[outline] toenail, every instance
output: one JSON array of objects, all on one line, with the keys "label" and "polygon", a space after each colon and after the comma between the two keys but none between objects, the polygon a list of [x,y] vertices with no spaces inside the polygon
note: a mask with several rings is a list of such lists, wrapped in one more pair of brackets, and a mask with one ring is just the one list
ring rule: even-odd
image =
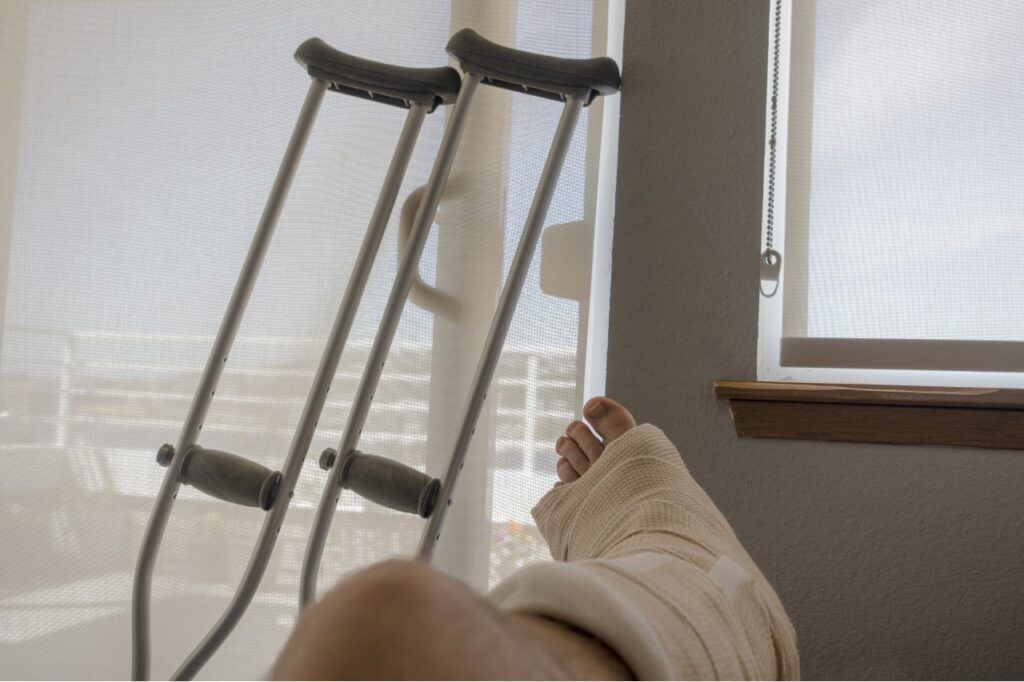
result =
[{"label": "toenail", "polygon": [[566,435],[570,437],[572,431],[578,428],[582,423],[577,420],[575,420],[569,424],[566,429]]},{"label": "toenail", "polygon": [[595,417],[599,417],[604,415],[606,411],[606,407],[603,400],[599,398],[592,400],[586,407],[585,411],[588,416]]},{"label": "toenail", "polygon": [[555,447],[556,452],[560,450],[564,444],[566,440],[567,440],[565,436],[560,436],[556,442]]}]

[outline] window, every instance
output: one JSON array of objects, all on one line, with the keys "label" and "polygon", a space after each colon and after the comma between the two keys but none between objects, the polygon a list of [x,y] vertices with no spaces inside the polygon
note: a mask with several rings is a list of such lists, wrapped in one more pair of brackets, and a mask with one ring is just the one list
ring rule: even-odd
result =
[{"label": "window", "polygon": [[[0,541],[19,550],[0,556],[0,643],[8,676],[117,678],[127,675],[131,577],[143,531],[163,472],[154,462],[155,448],[176,438],[309,81],[291,57],[299,43],[313,35],[361,56],[415,66],[447,64],[444,47],[452,31],[467,25],[506,45],[570,57],[604,54],[622,21],[603,1],[445,0],[413,3],[385,0],[182,3],[172,0],[11,0],[0,11],[0,514]],[[563,252],[543,237],[435,561],[482,589],[526,562],[548,556],[528,510],[555,479],[553,468],[534,465],[572,417],[585,375],[600,391],[602,269],[595,270],[597,308],[590,310],[591,269],[582,246],[596,245],[597,263],[607,262],[608,197],[597,191],[613,187],[604,139],[615,127],[617,105],[600,100],[583,113],[548,218],[552,236],[582,223],[588,228]],[[206,447],[239,452],[277,469],[285,455],[404,116],[403,111],[331,93],[327,94],[200,441]],[[407,304],[360,447],[441,474],[476,363],[560,110],[558,103],[482,87],[422,264],[423,279],[457,298],[461,314],[451,319]],[[259,592],[235,632],[202,673],[214,679],[262,676],[296,616],[300,563],[324,476],[315,463],[322,448],[337,445],[394,274],[400,204],[425,183],[443,130],[445,112],[428,116],[293,501]],[[153,676],[168,675],[218,618],[249,556],[262,516],[182,489],[157,560],[153,593]],[[423,521],[377,507],[345,492],[323,557],[323,586],[363,564],[414,551]],[[573,282],[545,280],[546,270],[575,274]],[[54,652],[104,651],[104,656],[52,656]]]},{"label": "window", "polygon": [[[782,256],[777,293],[761,297],[758,378],[763,381],[1024,388],[1024,134],[1023,50],[1024,4],[1011,0],[936,5],[925,0],[783,0],[772,3],[772,38],[777,48],[769,56],[765,180],[764,236]],[[775,288],[769,270],[761,284],[764,294]]]}]

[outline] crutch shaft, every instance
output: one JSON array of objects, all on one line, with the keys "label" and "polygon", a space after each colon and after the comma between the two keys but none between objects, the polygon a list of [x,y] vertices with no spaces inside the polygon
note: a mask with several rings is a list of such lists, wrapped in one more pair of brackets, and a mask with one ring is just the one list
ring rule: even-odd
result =
[{"label": "crutch shaft", "polygon": [[427,105],[412,104],[390,164],[334,322],[287,457],[284,469],[284,485],[289,492],[293,489],[307,453],[354,320],[410,160],[427,111]]},{"label": "crutch shaft", "polygon": [[418,558],[429,562],[438,540],[459,474],[461,470],[490,386],[523,287],[572,138],[584,99],[571,97],[566,100],[513,262],[489,331],[473,382],[460,430],[443,478],[438,500],[421,537]]},{"label": "crutch shaft", "polygon": [[[421,203],[380,324],[338,448],[339,460],[344,460],[346,454],[357,449],[359,439],[410,289],[418,271],[419,261],[424,247],[455,157],[475,90],[479,82],[477,77],[468,74],[462,85],[444,134],[431,174],[424,197]],[[308,543],[302,571],[300,589],[300,605],[305,606],[315,600],[318,571],[323,550],[340,494],[341,467],[335,462],[325,483]]]},{"label": "crutch shaft", "polygon": [[152,574],[157,553],[180,482],[180,470],[183,456],[195,442],[203,423],[255,282],[314,122],[326,88],[324,82],[312,80],[296,124],[243,265],[176,446],[176,454],[168,466],[145,533],[136,568],[133,590],[133,652],[132,679],[145,679],[149,673],[150,648],[149,635],[149,614]]}]

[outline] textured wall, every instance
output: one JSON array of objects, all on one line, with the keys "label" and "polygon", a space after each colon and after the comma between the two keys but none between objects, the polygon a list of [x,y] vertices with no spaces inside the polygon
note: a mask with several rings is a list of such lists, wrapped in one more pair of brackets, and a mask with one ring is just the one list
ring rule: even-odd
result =
[{"label": "textured wall", "polygon": [[806,678],[1020,678],[1024,670],[1024,453],[945,448],[900,447],[736,439],[726,405],[712,397],[713,380],[755,378],[764,98],[768,35],[768,0],[635,0],[627,3],[620,155],[614,247],[607,391],[633,408],[641,419],[662,426],[678,446],[695,476],[716,500],[786,603],[799,635]]}]

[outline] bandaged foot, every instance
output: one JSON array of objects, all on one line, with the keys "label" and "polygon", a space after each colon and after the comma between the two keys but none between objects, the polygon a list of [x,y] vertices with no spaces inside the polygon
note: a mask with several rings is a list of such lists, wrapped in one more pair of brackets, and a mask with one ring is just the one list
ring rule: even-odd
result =
[{"label": "bandaged foot", "polygon": [[588,401],[583,414],[597,433],[596,437],[585,424],[574,422],[556,444],[558,484],[533,508],[533,515],[556,561],[538,564],[520,570],[494,589],[489,598],[502,609],[545,616],[586,631],[615,651],[639,679],[795,679],[799,676],[794,630],[774,591],[743,548],[722,514],[690,475],[677,451],[660,430],[650,425],[637,426],[627,410],[608,398]]}]

